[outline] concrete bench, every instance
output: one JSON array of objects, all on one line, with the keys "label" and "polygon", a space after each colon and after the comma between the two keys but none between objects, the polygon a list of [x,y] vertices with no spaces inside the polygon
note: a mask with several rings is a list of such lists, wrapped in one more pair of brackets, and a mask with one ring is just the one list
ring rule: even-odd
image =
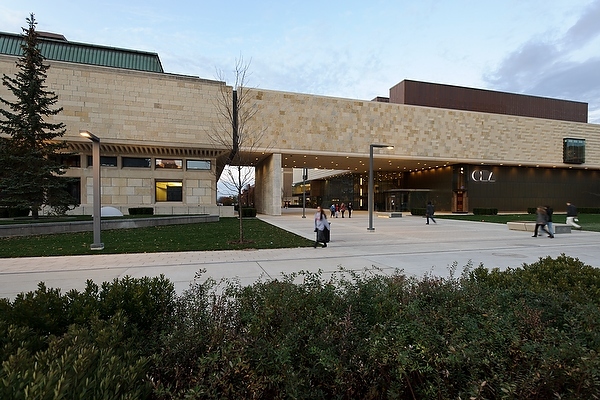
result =
[{"label": "concrete bench", "polygon": [[[524,231],[534,233],[536,223],[534,222],[514,221],[516,222],[507,222],[507,227],[508,225],[509,230],[513,230]],[[553,229],[555,234],[571,233],[571,226],[565,224],[553,223]]]},{"label": "concrete bench", "polygon": [[386,212],[384,213],[377,213],[378,218],[379,217],[386,218],[395,218],[402,217],[402,213],[400,212]]}]

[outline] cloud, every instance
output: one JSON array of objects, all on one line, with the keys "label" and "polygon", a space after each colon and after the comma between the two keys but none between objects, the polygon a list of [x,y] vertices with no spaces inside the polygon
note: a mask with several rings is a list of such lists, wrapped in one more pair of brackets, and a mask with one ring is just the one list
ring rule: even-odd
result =
[{"label": "cloud", "polygon": [[589,122],[600,123],[600,67],[600,58],[595,51],[600,40],[600,0],[595,0],[582,14],[578,20],[563,34],[553,40],[548,39],[532,38],[518,49],[506,56],[495,71],[483,77],[484,81],[499,90],[585,102],[589,104]]}]

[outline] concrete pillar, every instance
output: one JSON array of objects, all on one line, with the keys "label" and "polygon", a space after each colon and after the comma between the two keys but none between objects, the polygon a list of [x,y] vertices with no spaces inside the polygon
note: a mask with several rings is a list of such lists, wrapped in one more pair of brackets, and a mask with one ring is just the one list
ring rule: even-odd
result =
[{"label": "concrete pillar", "polygon": [[283,194],[282,177],[282,158],[281,154],[273,154],[267,158],[255,167],[255,204],[258,213],[270,215],[281,215],[282,199]]}]

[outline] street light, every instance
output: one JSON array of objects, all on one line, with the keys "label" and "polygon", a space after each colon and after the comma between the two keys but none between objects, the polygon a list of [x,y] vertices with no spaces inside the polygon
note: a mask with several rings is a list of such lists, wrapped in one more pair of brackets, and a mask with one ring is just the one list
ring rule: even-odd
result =
[{"label": "street light", "polygon": [[369,225],[367,229],[370,232],[374,231],[373,222],[374,196],[374,183],[373,160],[373,148],[382,148],[393,149],[394,147],[389,145],[381,144],[370,144],[370,153],[369,176],[368,210],[369,218]]},{"label": "street light", "polygon": [[93,149],[92,159],[93,169],[93,232],[94,240],[90,247],[91,250],[104,250],[104,245],[101,241],[101,201],[100,168],[100,138],[88,131],[83,130],[80,131],[80,135],[92,141]]},{"label": "street light", "polygon": [[305,189],[306,181],[308,178],[308,168],[304,167],[303,170],[302,174],[303,180],[302,188],[303,192],[303,211],[302,218],[306,218],[305,212],[306,200],[306,193]]}]

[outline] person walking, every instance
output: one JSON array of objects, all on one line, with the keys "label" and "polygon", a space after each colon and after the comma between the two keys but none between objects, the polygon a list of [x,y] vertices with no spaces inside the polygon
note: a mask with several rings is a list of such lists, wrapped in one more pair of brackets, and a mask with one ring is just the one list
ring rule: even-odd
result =
[{"label": "person walking", "polygon": [[436,223],[435,219],[433,218],[434,212],[435,212],[434,207],[431,201],[428,201],[426,208],[426,216],[427,220],[426,224],[429,224],[429,219],[430,219],[434,222],[432,223]]},{"label": "person walking", "polygon": [[553,209],[550,205],[545,206],[545,207],[547,218],[547,228],[551,235],[554,236],[553,221],[552,222]]},{"label": "person walking", "polygon": [[315,249],[319,243],[323,243],[323,247],[327,247],[327,244],[330,240],[330,224],[328,221],[325,213],[319,205],[317,211],[314,216],[314,230],[316,234],[316,239],[314,245]]},{"label": "person walking", "polygon": [[340,208],[342,218],[344,218],[345,213],[346,209],[346,207],[345,203],[341,203]]},{"label": "person walking", "polygon": [[348,203],[347,207],[348,213],[348,218],[351,218],[352,212],[352,203],[350,203],[352,202]]},{"label": "person walking", "polygon": [[335,209],[335,204],[332,203],[330,207],[330,214],[331,212],[330,216],[332,219],[335,215],[335,213],[336,207]]},{"label": "person walking", "polygon": [[578,221],[577,216],[577,210],[576,206],[569,202],[567,202],[567,207],[566,224],[572,226],[577,229],[581,229],[581,226],[576,223]]},{"label": "person walking", "polygon": [[549,232],[546,228],[547,220],[547,214],[545,208],[541,206],[538,206],[536,212],[536,223],[534,231],[534,233],[531,237],[537,237],[538,235],[538,231],[540,228],[545,232],[547,233],[549,238],[554,238],[554,235]]}]

